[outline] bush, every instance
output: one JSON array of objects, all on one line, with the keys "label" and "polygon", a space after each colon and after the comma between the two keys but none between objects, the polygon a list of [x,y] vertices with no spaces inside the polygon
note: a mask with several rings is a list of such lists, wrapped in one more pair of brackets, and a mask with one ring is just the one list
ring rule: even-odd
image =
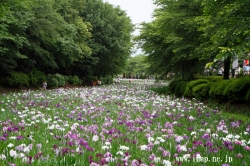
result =
[{"label": "bush", "polygon": [[168,86],[163,86],[165,87],[155,88],[151,88],[149,89],[159,94],[169,94],[169,90]]},{"label": "bush", "polygon": [[175,93],[175,89],[176,87],[179,82],[182,82],[182,80],[177,79],[179,80],[174,80],[169,83],[169,90],[171,94],[174,94]]},{"label": "bush", "polygon": [[187,97],[191,98],[195,96],[194,95],[192,92],[193,92],[193,88],[198,85],[206,83],[210,82],[209,81],[205,79],[199,79],[197,80],[191,81],[188,83],[184,93],[184,96]]},{"label": "bush", "polygon": [[195,79],[205,79],[211,82],[216,82],[224,80],[223,79],[223,77],[221,76],[207,76],[195,75]]},{"label": "bush", "polygon": [[229,96],[227,97],[232,101],[238,101],[245,100],[245,97],[250,86],[250,76],[243,76],[245,77],[238,78],[233,81],[227,86],[223,92],[224,97],[225,96]]},{"label": "bush", "polygon": [[175,88],[174,93],[176,97],[182,97],[183,96],[188,83],[187,81],[179,81],[178,83],[177,81]]},{"label": "bush", "polygon": [[29,79],[28,75],[25,74],[21,72],[13,72],[15,71],[11,72],[9,77],[7,77],[7,81],[10,86],[20,87],[21,86],[29,86]]},{"label": "bush", "polygon": [[58,83],[58,87],[63,87],[65,85],[66,81],[65,80],[65,76],[64,76],[60,74],[54,74],[56,75],[52,75],[57,79]]},{"label": "bush", "polygon": [[113,84],[113,78],[109,76],[105,76],[107,77],[101,77],[100,80],[102,83],[103,84]]},{"label": "bush", "polygon": [[246,101],[250,101],[250,89],[249,89],[246,94],[245,99]]},{"label": "bush", "polygon": [[43,81],[46,80],[46,75],[42,72],[37,70],[33,70],[27,75],[29,76],[29,80],[30,84],[34,86],[39,87],[41,86]]},{"label": "bush", "polygon": [[58,82],[57,78],[53,75],[48,75],[47,79],[47,83],[49,88],[58,88],[59,83]]},{"label": "bush", "polygon": [[106,84],[113,84],[113,78],[111,76],[107,76],[109,77],[106,77]]},{"label": "bush", "polygon": [[221,100],[227,99],[227,96],[224,96],[223,93],[225,89],[226,86],[230,84],[231,81],[232,83],[233,79],[229,79],[231,80],[223,80],[219,82],[214,83],[211,87],[209,93],[209,97],[216,99]]},{"label": "bush", "polygon": [[78,78],[80,77],[74,76],[69,76],[68,79],[68,83],[74,85],[81,85],[82,83],[82,81]]},{"label": "bush", "polygon": [[208,83],[206,83],[200,84],[196,86],[192,89],[192,93],[196,99],[202,100],[208,98],[211,85],[214,83],[210,82]]}]

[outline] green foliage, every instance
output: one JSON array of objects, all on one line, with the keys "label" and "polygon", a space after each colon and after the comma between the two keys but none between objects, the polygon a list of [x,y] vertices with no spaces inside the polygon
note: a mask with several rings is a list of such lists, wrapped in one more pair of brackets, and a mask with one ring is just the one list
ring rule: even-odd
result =
[{"label": "green foliage", "polygon": [[210,88],[213,83],[211,82],[208,83],[200,84],[196,86],[192,89],[192,93],[196,99],[203,100],[203,99],[207,99],[209,96],[209,94]]},{"label": "green foliage", "polygon": [[42,72],[35,69],[33,70],[32,71],[28,73],[29,79],[30,84],[37,87],[40,87],[43,81],[46,80],[46,75]]},{"label": "green foliage", "polygon": [[144,78],[149,75],[148,72],[149,64],[146,60],[147,57],[143,55],[138,55],[133,57],[132,57],[127,60],[127,64],[126,69],[124,72],[128,75],[140,76],[138,77],[143,78]]},{"label": "green foliage", "polygon": [[201,84],[208,83],[209,81],[205,79],[200,79],[192,81],[191,81],[188,83],[184,93],[184,96],[187,97],[191,98],[194,97],[193,90],[194,87]]},{"label": "green foliage", "polygon": [[106,77],[109,78],[107,80],[107,84],[113,84],[114,82],[113,81],[113,77],[110,76]]},{"label": "green foliage", "polygon": [[195,77],[193,78],[198,79],[206,79],[211,82],[213,82],[222,81],[223,79],[223,77],[219,76],[207,76],[195,75]]},{"label": "green foliage", "polygon": [[202,33],[197,30],[196,18],[202,16],[201,0],[194,1],[157,1],[157,8],[154,13],[155,19],[150,23],[143,23],[142,26],[140,35],[136,39],[141,45],[146,54],[148,54],[148,61],[150,64],[150,72],[157,73],[166,74],[170,72],[175,73],[179,73],[184,80],[189,80],[193,78],[193,74],[195,74],[200,68],[204,64],[204,60],[200,58],[200,54],[197,54],[196,49],[201,43],[200,39],[202,39],[200,35]]},{"label": "green foliage", "polygon": [[48,86],[46,87],[51,88],[58,88],[59,83],[56,77],[54,76],[56,75],[48,75],[47,78],[47,82]]},{"label": "green foliage", "polygon": [[73,85],[81,85],[82,83],[82,82],[79,78],[78,76],[69,76],[68,80],[68,84],[69,83]]},{"label": "green foliage", "polygon": [[92,82],[92,81],[96,82],[98,79],[98,77],[96,76],[88,76],[87,79]]},{"label": "green foliage", "polygon": [[169,87],[167,86],[163,86],[165,87],[155,88],[151,88],[149,89],[159,94],[169,94]]},{"label": "green foliage", "polygon": [[[172,81],[169,85],[169,90],[170,94],[173,94],[178,97],[184,96],[189,98],[193,98],[193,97],[200,100],[205,100],[209,99],[216,100],[219,102],[240,102],[249,101],[250,99],[250,89],[249,91],[250,83],[250,76],[244,76],[239,78],[227,80],[220,80],[221,78],[216,77],[212,77],[209,79],[199,79],[188,82],[180,80],[176,80]],[[198,78],[203,78],[201,77],[195,77]],[[210,78],[208,77],[203,77],[206,78]]]},{"label": "green foliage", "polygon": [[114,75],[121,74],[126,64],[127,59],[131,53],[130,49],[132,45],[131,40],[131,32],[133,31],[133,27],[131,19],[127,16],[125,12],[118,7],[114,7],[113,5],[104,2],[100,0],[86,0],[86,8],[81,11],[81,15],[84,20],[92,24],[92,40],[90,40],[89,45],[93,51],[92,52],[92,57],[95,57],[98,61],[96,64],[90,65],[94,75],[99,76]]},{"label": "green foliage", "polygon": [[250,100],[250,90],[249,88],[246,94],[245,99],[245,100],[249,102]]},{"label": "green foliage", "polygon": [[227,96],[224,96],[224,93],[223,95],[225,88],[234,80],[232,79],[228,80],[224,80],[217,82],[214,83],[211,87],[209,93],[209,97],[216,99],[221,100],[227,99]]},{"label": "green foliage", "polygon": [[12,71],[10,74],[10,75],[7,79],[9,85],[17,87],[24,86],[29,86],[29,79],[28,75],[25,74],[21,72],[16,72]]},{"label": "green foliage", "polygon": [[54,77],[57,79],[58,83],[58,87],[63,87],[65,85],[66,81],[65,80],[65,76],[62,75],[57,73],[56,75],[55,73]]},{"label": "green foliage", "polygon": [[33,17],[28,4],[29,4],[27,0],[25,0],[21,3],[18,3],[19,0],[14,0],[10,1],[5,1],[5,5],[9,9],[1,15],[0,20],[0,59],[1,63],[0,68],[1,74],[9,75],[8,74],[9,72],[14,71],[21,71],[17,69],[16,68],[22,65],[22,61],[23,61],[27,60],[27,56],[23,51],[22,53],[22,48],[28,46],[29,44],[27,38],[24,33],[28,27]]},{"label": "green foliage", "polygon": [[174,93],[176,97],[182,97],[183,96],[188,83],[187,81],[179,81],[178,83],[177,81],[174,91]]},{"label": "green foliage", "polygon": [[228,97],[231,101],[240,101],[244,100],[248,90],[250,86],[250,76],[247,76],[239,78],[233,80],[230,84],[227,85],[223,93],[223,95]]},{"label": "green foliage", "polygon": [[113,84],[113,78],[111,76],[107,76],[105,77],[101,77],[100,80],[102,83],[103,84]]},{"label": "green foliage", "polygon": [[174,80],[169,83],[169,89],[170,93],[174,94],[175,92],[176,87],[180,81],[181,82],[183,81],[181,80],[177,79],[179,80]]},{"label": "green foliage", "polygon": [[203,32],[205,38],[210,39],[199,46],[204,55],[210,58],[216,56],[221,59],[226,59],[228,63],[224,63],[224,77],[228,79],[229,75],[230,64],[229,60],[236,55],[240,58],[242,56],[244,57],[246,54],[243,52],[249,52],[249,48],[246,47],[249,42],[249,36],[246,32],[249,30],[249,26],[250,20],[244,18],[249,18],[249,8],[248,6],[249,2],[245,0],[239,1],[215,1],[205,0],[202,2],[202,6],[204,13],[203,17],[197,18],[197,24],[199,25],[199,29]]}]

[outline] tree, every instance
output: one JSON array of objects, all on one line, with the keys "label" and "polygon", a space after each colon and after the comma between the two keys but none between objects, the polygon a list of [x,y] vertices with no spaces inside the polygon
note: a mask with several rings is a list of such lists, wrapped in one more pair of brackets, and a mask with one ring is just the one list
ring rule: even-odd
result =
[{"label": "tree", "polygon": [[[91,31],[91,25],[89,22],[85,22],[80,16],[80,12],[84,11],[86,7],[86,5],[85,0],[55,0],[54,7],[58,13],[62,16],[67,23],[67,29],[62,31],[63,33],[62,37],[58,43],[58,47],[63,49],[63,51],[58,51],[55,55],[57,59],[62,61],[61,66],[61,68],[65,69],[69,68],[73,71],[72,74],[73,76],[75,73],[76,67],[77,67],[79,63],[83,62],[86,58],[90,58],[91,54],[91,48],[89,48],[88,43],[89,40],[91,36],[90,29]],[[73,30],[69,33],[69,28]]]},{"label": "tree", "polygon": [[21,50],[24,46],[28,46],[29,44],[28,40],[24,33],[24,32],[28,27],[29,26],[32,19],[33,19],[33,15],[30,9],[30,7],[29,0],[25,0],[21,3],[20,4],[18,0],[15,0],[11,1],[5,1],[5,5],[8,10],[6,10],[0,18],[0,25],[1,29],[0,34],[0,58],[1,64],[0,69],[1,77],[6,75],[11,71],[15,69],[18,65],[18,61],[23,60],[23,59],[27,60],[27,55],[24,54]]},{"label": "tree", "polygon": [[196,18],[202,14],[201,5],[201,1],[185,0],[176,1],[174,0],[165,1],[161,0],[156,0],[155,3],[157,5],[157,9],[154,11],[154,15],[155,19],[152,23],[142,23],[142,32],[137,39],[141,41],[142,47],[145,52],[149,54],[149,60],[153,69],[159,73],[164,74],[171,72],[180,73],[183,79],[192,79],[193,75],[201,68],[202,64],[206,64],[202,61],[199,61],[199,55],[196,50],[200,43],[200,36],[201,32],[198,31],[198,27],[196,24]]},{"label": "tree", "polygon": [[125,68],[124,72],[129,75],[134,75],[139,77],[140,78],[144,77],[142,76],[147,76],[148,74],[149,63],[145,60],[148,58],[144,55],[136,55],[138,56],[130,57],[127,61],[126,70]]},{"label": "tree", "polygon": [[[26,31],[27,38],[29,39],[30,47],[24,47],[23,50],[28,54],[29,60],[33,62],[28,64],[34,64],[29,68],[34,68],[34,67],[47,73],[55,71],[56,72],[61,72],[65,73],[65,71],[72,67],[78,61],[91,54],[91,50],[87,44],[87,40],[89,40],[90,34],[89,30],[91,28],[89,23],[85,23],[79,16],[78,8],[72,8],[77,6],[75,6],[72,1],[66,0],[62,1],[48,0],[41,0],[37,1],[32,1],[32,10],[34,14],[35,18],[31,21],[30,25]],[[24,66],[27,66],[27,62],[23,62]],[[83,2],[82,0],[78,0],[79,2]],[[74,1],[76,4],[77,0]]]},{"label": "tree", "polygon": [[126,61],[130,54],[130,48],[132,44],[131,41],[131,34],[133,27],[129,18],[123,10],[108,3],[104,3],[100,0],[87,0],[85,5],[87,5],[85,10],[81,12],[81,15],[84,20],[91,23],[92,27],[92,38],[89,43],[89,45],[92,50],[92,58],[93,56],[98,63],[91,65],[91,70],[93,71],[93,75],[100,76],[111,75],[115,75],[121,72],[125,66]]},{"label": "tree", "polygon": [[231,58],[241,53],[245,54],[249,52],[249,47],[247,48],[249,41],[249,26],[250,21],[249,16],[249,3],[247,0],[237,1],[232,0],[228,1],[216,1],[204,0],[203,3],[204,12],[203,21],[199,20],[201,24],[200,29],[204,32],[204,36],[210,39],[206,44],[204,48],[210,52],[210,56],[224,61],[224,79],[229,79],[229,73],[231,62]]}]

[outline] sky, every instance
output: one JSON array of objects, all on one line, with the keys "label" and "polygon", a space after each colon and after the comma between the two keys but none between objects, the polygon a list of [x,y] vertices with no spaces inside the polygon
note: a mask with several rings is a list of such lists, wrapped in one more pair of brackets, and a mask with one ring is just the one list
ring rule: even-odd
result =
[{"label": "sky", "polygon": [[[151,22],[152,20],[152,14],[155,7],[154,3],[153,5],[153,0],[104,0],[102,1],[107,2],[116,6],[120,6],[121,9],[125,11],[126,11],[127,15],[131,18],[133,24],[139,24],[143,22]],[[135,34],[138,34],[138,31],[136,31]]]},{"label": "sky", "polygon": [[[154,19],[152,19],[152,14],[155,8],[155,5],[153,4],[153,0],[104,0],[102,1],[107,2],[114,5],[115,6],[120,6],[121,9],[125,11],[126,11],[127,15],[131,18],[133,24],[139,25],[140,23],[145,22],[150,22]],[[139,54],[143,54],[141,49],[136,49],[138,50],[134,50],[135,52],[131,55],[134,56]],[[133,34],[133,35],[137,35],[139,34],[139,30],[135,30]]]}]

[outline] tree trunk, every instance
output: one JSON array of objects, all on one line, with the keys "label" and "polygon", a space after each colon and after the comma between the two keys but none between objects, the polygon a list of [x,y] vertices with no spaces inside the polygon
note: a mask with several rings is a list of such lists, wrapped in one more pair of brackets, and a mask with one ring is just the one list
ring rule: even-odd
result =
[{"label": "tree trunk", "polygon": [[229,80],[230,69],[230,65],[231,59],[232,58],[228,57],[224,60],[224,72],[223,79],[227,80],[228,78]]}]

